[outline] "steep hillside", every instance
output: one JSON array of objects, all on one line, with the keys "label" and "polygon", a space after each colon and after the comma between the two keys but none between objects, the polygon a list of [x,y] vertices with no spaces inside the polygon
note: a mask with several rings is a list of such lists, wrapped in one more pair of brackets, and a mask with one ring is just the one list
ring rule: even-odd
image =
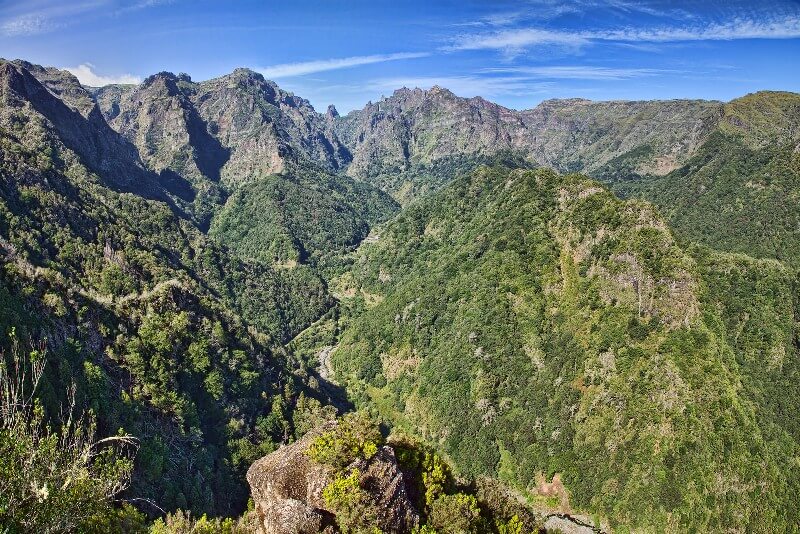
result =
[{"label": "steep hillside", "polygon": [[291,172],[271,176],[240,186],[213,220],[209,234],[243,257],[288,267],[304,262],[320,266],[351,250],[367,236],[371,225],[382,222],[397,210],[397,204],[384,193],[365,184],[346,180],[312,167],[294,167]]},{"label": "steep hillside", "polygon": [[[719,307],[736,306],[736,296],[721,288],[709,302],[702,268],[676,244],[668,227],[647,203],[619,201],[598,184],[580,176],[561,177],[552,172],[483,168],[406,210],[382,230],[376,242],[361,246],[351,271],[339,279],[336,288],[349,310],[338,323],[344,332],[327,343],[339,342],[326,364],[360,404],[374,407],[392,424],[420,434],[468,474],[492,474],[538,497],[541,481],[559,473],[574,508],[599,514],[617,524],[659,530],[732,529],[768,531],[795,524],[798,518],[785,505],[798,497],[797,435],[793,427],[760,420],[762,411],[776,415],[796,403],[792,390],[777,398],[755,371],[761,352],[727,340],[738,323],[723,324]],[[779,362],[783,369],[795,368],[798,353],[790,347]],[[758,395],[777,401],[772,406]],[[749,325],[757,333],[763,325]]]},{"label": "steep hillside", "polygon": [[[228,195],[238,190],[270,187],[253,183],[279,172],[307,183],[303,194],[320,193],[313,201],[317,206],[337,197],[336,189],[358,190],[358,186],[341,172],[386,192],[405,205],[441,187],[461,173],[498,158],[509,158],[524,166],[546,166],[562,172],[583,172],[612,185],[621,195],[646,197],[661,207],[682,237],[715,247],[797,262],[797,148],[800,125],[796,93],[762,92],[726,103],[688,100],[595,102],[578,99],[545,101],[532,110],[514,111],[479,98],[463,99],[443,88],[399,90],[387,98],[340,118],[335,110],[322,116],[308,102],[287,93],[251,70],[239,69],[232,74],[197,84],[184,75],[159,73],[136,87],[109,86],[95,91],[95,97],[109,123],[136,147],[146,167],[159,175],[160,186],[205,229]],[[90,109],[92,104],[55,69],[30,68],[54,93],[65,95],[76,109]],[[386,200],[380,214],[332,224],[353,237],[352,228],[371,226],[395,211]],[[268,226],[238,229],[235,235],[275,233],[277,218],[256,218]],[[295,241],[288,256],[303,256],[296,231],[281,225],[275,234]],[[356,215],[362,211],[352,196],[344,195],[345,212]],[[314,180],[336,171],[338,178]]]},{"label": "steep hillside", "polygon": [[351,158],[347,150],[328,130],[324,116],[316,112],[308,101],[281,89],[273,82],[264,79],[262,75],[246,69],[237,69],[231,74],[191,86],[192,98],[200,114],[208,124],[211,132],[227,147],[231,148],[231,159],[222,171],[223,181],[234,183],[283,170],[285,161],[307,160],[320,162],[325,168],[336,170],[346,165]]},{"label": "steep hillside", "polygon": [[695,253],[705,286],[704,300],[718,312],[725,329],[727,342],[735,352],[736,360],[742,375],[743,393],[751,398],[762,428],[775,450],[796,450],[796,444],[800,442],[800,423],[791,415],[800,409],[800,398],[796,386],[800,376],[800,279],[797,271],[774,260],[759,260],[740,254],[719,253],[706,249],[698,249]]},{"label": "steep hillside", "polygon": [[354,156],[346,172],[390,193],[405,205],[446,184],[456,176],[502,154],[527,166],[538,165],[564,172],[582,172],[613,186],[622,196],[638,196],[653,201],[662,209],[681,237],[720,249],[785,260],[797,266],[800,220],[797,198],[799,189],[800,95],[782,92],[760,92],[726,103],[688,100],[595,102],[577,99],[545,101],[532,110],[516,112],[477,98],[463,99],[437,86],[429,91],[400,89],[390,97],[334,120],[335,132]]},{"label": "steep hillside", "polygon": [[[371,408],[397,431],[419,436],[468,477],[495,476],[516,488],[538,510],[596,513],[595,522],[659,531],[784,531],[800,523],[792,503],[800,501],[799,351],[800,95],[761,92],[727,103],[685,100],[644,102],[546,101],[533,110],[513,111],[478,98],[462,99],[444,89],[406,90],[345,116],[317,113],[310,104],[246,68],[203,83],[166,72],[150,76],[140,85],[86,89],[67,71],[0,59],[0,346],[47,344],[47,377],[38,393],[51,420],[74,380],[78,405],[97,416],[100,436],[126,431],[141,439],[131,494],[166,509],[215,514],[240,513],[248,497],[243,474],[253,461],[354,404]],[[430,503],[414,502],[421,517],[444,525],[459,497],[447,492],[436,521]],[[592,179],[537,168],[587,172],[624,195],[651,199],[622,201]],[[489,528],[511,533],[511,514]]]},{"label": "steep hillside", "polygon": [[207,131],[206,126],[191,102],[179,85],[183,81],[168,73],[161,73],[148,78],[140,85],[126,92],[116,92],[114,85],[99,90],[97,94],[98,102],[106,106],[110,98],[119,98],[114,107],[103,109],[111,126],[136,147],[143,162],[150,170],[158,174],[161,182],[177,201],[192,211],[198,220],[207,223],[216,205],[224,201],[225,193],[220,184],[220,170],[229,157],[229,150],[225,148]]},{"label": "steep hillside", "polygon": [[725,104],[723,120],[689,161],[682,167],[661,178],[620,185],[621,194],[644,197],[656,203],[682,237],[719,249],[786,261],[795,266],[800,265],[800,94],[761,92]]},{"label": "steep hillside", "polygon": [[[305,386],[292,376],[280,345],[315,320],[332,304],[322,281],[306,268],[278,272],[263,264],[238,260],[205,236],[174,206],[157,175],[141,166],[131,146],[111,129],[74,79],[55,77],[72,91],[64,102],[39,83],[23,65],[0,63],[0,266],[0,347],[7,349],[14,339],[46,342],[48,378],[40,393],[54,416],[71,382],[77,383],[78,408],[91,408],[99,420],[100,435],[114,434],[121,428],[140,439],[132,496],[149,499],[164,509],[184,508],[209,513],[239,512],[248,498],[243,475],[250,462],[292,435],[292,404]],[[87,105],[79,111],[66,103],[80,100]]]},{"label": "steep hillside", "polygon": [[212,234],[246,257],[255,257],[277,263],[314,261],[357,243],[374,223],[386,220],[398,207],[385,193],[335,172],[350,162],[350,153],[338,139],[330,126],[330,118],[317,113],[307,101],[290,94],[251,70],[239,69],[228,75],[197,84],[184,74],[160,73],[150,77],[137,87],[109,86],[95,90],[94,95],[109,124],[136,147],[146,167],[155,172],[176,203],[188,211],[203,230],[213,226]]}]

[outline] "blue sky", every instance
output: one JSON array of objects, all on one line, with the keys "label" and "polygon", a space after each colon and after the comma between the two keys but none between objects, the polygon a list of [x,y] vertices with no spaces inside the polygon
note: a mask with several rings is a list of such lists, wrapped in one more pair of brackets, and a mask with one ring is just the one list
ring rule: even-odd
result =
[{"label": "blue sky", "polygon": [[71,69],[84,84],[135,82],[157,71],[187,72],[195,81],[216,77],[243,65],[258,71],[322,109],[332,102],[342,113],[391,94],[398,87],[442,85],[463,96],[480,96],[518,110],[533,107],[543,99],[575,97],[603,99],[705,98],[727,100],[760,89],[800,91],[800,0],[758,1],[690,1],[577,0],[569,3],[537,0],[523,2],[452,0],[363,1],[303,0],[213,2],[201,0],[28,0],[21,2],[0,0],[0,56]]}]

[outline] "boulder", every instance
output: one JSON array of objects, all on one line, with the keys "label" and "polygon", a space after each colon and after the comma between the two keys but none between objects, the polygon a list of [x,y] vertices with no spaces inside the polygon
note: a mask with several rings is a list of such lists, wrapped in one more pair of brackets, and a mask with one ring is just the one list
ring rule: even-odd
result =
[{"label": "boulder", "polygon": [[[333,469],[316,463],[307,457],[306,452],[313,439],[323,432],[334,428],[337,423],[331,422],[308,434],[296,442],[282,447],[255,462],[248,471],[247,476],[259,521],[259,528],[266,534],[300,534],[337,531],[334,513],[326,508],[323,491],[335,476]],[[361,474],[360,484],[371,500],[377,512],[377,526],[385,533],[408,533],[419,525],[419,514],[409,498],[405,480],[396,459],[394,451],[390,446],[382,446],[372,458],[355,460],[346,470],[358,469]]]}]

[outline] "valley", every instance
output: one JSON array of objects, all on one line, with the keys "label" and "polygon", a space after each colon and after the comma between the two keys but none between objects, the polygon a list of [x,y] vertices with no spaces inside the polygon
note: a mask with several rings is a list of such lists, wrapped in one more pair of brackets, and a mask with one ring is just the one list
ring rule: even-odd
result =
[{"label": "valley", "polygon": [[[531,110],[512,110],[479,97],[462,98],[444,88],[397,89],[392,95],[341,116],[331,107],[326,114],[248,68],[198,83],[185,74],[157,73],[134,85],[84,86],[69,71],[0,59],[0,346],[5,357],[44,346],[46,365],[37,390],[42,420],[55,422],[65,402],[92,416],[99,438],[125,434],[137,440],[123,497],[134,506],[109,506],[84,518],[77,531],[112,531],[128,520],[144,523],[167,513],[209,517],[272,516],[271,499],[303,500],[290,491],[248,486],[248,469],[280,457],[301,471],[294,478],[336,489],[308,498],[319,528],[348,521],[360,533],[359,513],[387,531],[441,532],[463,519],[463,532],[531,532],[559,513],[603,531],[790,532],[800,523],[800,423],[800,216],[800,94],[765,90],[726,102],[703,100],[593,101],[582,99],[546,100]],[[391,490],[369,493],[354,472],[392,476]],[[25,507],[0,510],[0,518],[24,532]],[[0,463],[9,480],[23,476],[20,465]],[[5,436],[0,451],[15,450]],[[382,509],[401,510],[390,521]]]}]

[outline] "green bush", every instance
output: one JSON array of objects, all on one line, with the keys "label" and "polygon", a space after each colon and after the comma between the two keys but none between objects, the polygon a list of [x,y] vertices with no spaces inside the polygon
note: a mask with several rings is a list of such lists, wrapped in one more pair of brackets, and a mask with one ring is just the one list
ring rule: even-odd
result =
[{"label": "green bush", "polygon": [[377,518],[376,510],[368,495],[360,485],[360,473],[358,469],[353,469],[349,474],[341,473],[324,488],[323,495],[327,508],[335,514],[337,524],[344,534],[362,534],[380,532],[375,526]]},{"label": "green bush", "polygon": [[179,510],[155,521],[149,530],[149,534],[251,534],[257,531],[251,523],[255,521],[254,514],[250,512],[243,517],[237,520],[230,518],[208,518],[205,514],[196,519],[191,517],[190,513]]},{"label": "green bush", "polygon": [[373,423],[362,413],[357,412],[348,414],[341,418],[335,428],[325,432],[313,440],[306,453],[314,462],[331,466],[337,469],[343,469],[359,458],[368,459],[372,457],[383,443],[383,438],[377,426]]},{"label": "green bush", "polygon": [[457,534],[476,533],[480,532],[481,521],[480,510],[475,496],[458,493],[452,495],[441,495],[432,504],[430,515],[430,524],[439,532],[443,534]]}]

